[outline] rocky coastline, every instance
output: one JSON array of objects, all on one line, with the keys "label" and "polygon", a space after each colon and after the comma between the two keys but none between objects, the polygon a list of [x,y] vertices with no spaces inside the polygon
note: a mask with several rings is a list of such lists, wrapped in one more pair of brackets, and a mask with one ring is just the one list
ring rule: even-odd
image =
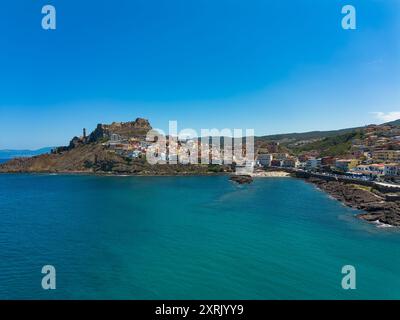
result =
[{"label": "rocky coastline", "polygon": [[337,200],[352,208],[363,211],[363,213],[358,214],[357,217],[365,221],[379,223],[392,226],[400,227],[400,199],[395,195],[381,192],[371,187],[338,181],[329,181],[315,177],[303,178],[313,184]]}]

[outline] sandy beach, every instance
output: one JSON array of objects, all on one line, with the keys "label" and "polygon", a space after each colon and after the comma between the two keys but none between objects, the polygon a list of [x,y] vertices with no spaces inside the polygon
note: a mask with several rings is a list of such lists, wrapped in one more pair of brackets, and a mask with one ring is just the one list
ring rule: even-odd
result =
[{"label": "sandy beach", "polygon": [[290,173],[282,171],[271,171],[267,172],[255,172],[250,176],[255,177],[289,177],[290,175]]}]

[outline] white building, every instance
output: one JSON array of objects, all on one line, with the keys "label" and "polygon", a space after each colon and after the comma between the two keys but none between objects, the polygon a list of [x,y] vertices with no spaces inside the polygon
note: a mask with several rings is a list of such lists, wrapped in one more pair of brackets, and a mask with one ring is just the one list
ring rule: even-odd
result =
[{"label": "white building", "polygon": [[385,164],[384,167],[384,175],[387,176],[400,176],[400,164],[398,163],[394,163],[390,164]]},{"label": "white building", "polygon": [[271,164],[272,159],[273,161],[273,156],[270,154],[259,154],[257,157],[257,164],[261,166],[270,166]]},{"label": "white building", "polygon": [[284,160],[282,160],[282,167],[295,168],[299,167],[300,163],[297,158],[291,157],[293,158],[288,158]]},{"label": "white building", "polygon": [[127,155],[131,158],[136,158],[141,157],[139,156],[143,153],[142,152],[138,150],[135,150],[131,152]]},{"label": "white building", "polygon": [[367,176],[379,176],[384,174],[384,165],[380,164],[370,164],[368,165],[359,165],[355,167],[350,170],[351,172],[361,174]]},{"label": "white building", "polygon": [[306,169],[310,170],[319,168],[321,165],[321,159],[313,158],[306,160]]},{"label": "white building", "polygon": [[110,140],[110,141],[116,143],[121,141],[122,139],[120,135],[113,133],[112,135],[111,133]]}]

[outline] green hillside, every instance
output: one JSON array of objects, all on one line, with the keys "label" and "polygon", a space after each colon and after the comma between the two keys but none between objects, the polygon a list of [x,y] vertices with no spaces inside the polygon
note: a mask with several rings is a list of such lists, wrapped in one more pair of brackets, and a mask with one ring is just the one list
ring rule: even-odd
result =
[{"label": "green hillside", "polygon": [[358,129],[353,131],[338,135],[324,138],[321,140],[317,141],[298,147],[291,149],[296,154],[300,154],[303,152],[309,151],[316,150],[320,151],[321,156],[338,156],[343,155],[349,152],[351,148],[353,139],[362,139],[364,134],[363,134],[362,130]]}]

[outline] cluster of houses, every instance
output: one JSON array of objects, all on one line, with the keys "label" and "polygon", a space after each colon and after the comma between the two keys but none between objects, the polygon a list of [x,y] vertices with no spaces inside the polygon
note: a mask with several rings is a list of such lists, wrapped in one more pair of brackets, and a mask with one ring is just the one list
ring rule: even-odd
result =
[{"label": "cluster of houses", "polygon": [[[296,168],[309,171],[330,172],[346,174],[357,178],[377,180],[376,179],[391,177],[400,179],[400,128],[389,126],[369,126],[364,129],[364,133],[361,138],[352,140],[351,152],[343,159],[330,156],[320,157],[317,151],[312,151],[297,157],[282,151],[278,142],[269,142],[263,148],[259,149],[255,159],[255,165],[262,167]],[[233,151],[211,143],[207,144],[198,139],[188,139],[184,141],[179,140],[174,146],[167,143],[165,150],[151,150],[159,153],[160,158],[170,163],[204,163],[201,154],[208,159],[208,163],[217,164],[231,163],[238,161]],[[139,158],[146,154],[149,148],[153,148],[153,142],[148,141],[144,138],[127,138],[114,133],[109,136],[109,140],[102,144],[110,151],[131,159]],[[85,130],[84,135],[83,139],[87,139]],[[208,150],[208,157],[204,151]]]},{"label": "cluster of houses", "polygon": [[[400,179],[400,127],[393,125],[371,125],[363,128],[362,133],[351,141],[351,150],[343,159],[330,156],[321,157],[318,150],[310,151],[298,157],[292,156],[286,153],[278,153],[279,142],[270,143],[264,150],[258,150],[256,162],[260,167],[277,167],[296,168],[311,171],[342,173],[356,178],[376,180],[389,178]],[[312,142],[314,140],[296,142],[300,145]]]},{"label": "cluster of houses", "polygon": [[290,156],[288,153],[275,153],[271,154],[259,154],[256,159],[256,164],[263,167],[279,167],[296,168],[300,167],[301,164],[298,158]]},{"label": "cluster of houses", "polygon": [[371,125],[364,128],[364,133],[362,137],[353,141],[353,149],[358,150],[362,152],[372,152],[390,150],[400,150],[400,127],[396,126],[384,125]]},{"label": "cluster of houses", "polygon": [[261,167],[271,167],[294,168],[310,171],[335,172],[350,175],[356,178],[369,179],[374,180],[383,177],[400,177],[400,158],[396,158],[400,155],[400,151],[395,153],[390,150],[384,151],[386,152],[381,151],[378,157],[365,160],[355,158],[341,159],[329,156],[320,158],[303,156],[298,157],[293,157],[286,153],[258,154],[256,161],[256,164]]},{"label": "cluster of houses", "polygon": [[165,148],[161,148],[153,143],[156,141],[147,141],[146,139],[134,138],[127,138],[114,133],[110,135],[109,140],[102,144],[109,152],[113,152],[121,156],[133,159],[142,157],[149,151],[155,154],[159,159],[168,163],[207,163],[220,165],[225,164],[229,164],[240,161],[239,158],[244,157],[244,153],[239,156],[235,154],[232,146],[223,148],[218,144],[206,143],[198,139],[176,139],[176,143],[170,143],[167,138]]},{"label": "cluster of houses", "polygon": [[114,152],[118,155],[133,159],[141,157],[141,155],[145,153],[147,149],[151,144],[145,140],[141,140],[137,138],[126,138],[114,133],[110,135],[110,138],[107,142],[103,143],[103,146],[107,147],[110,152]]}]

